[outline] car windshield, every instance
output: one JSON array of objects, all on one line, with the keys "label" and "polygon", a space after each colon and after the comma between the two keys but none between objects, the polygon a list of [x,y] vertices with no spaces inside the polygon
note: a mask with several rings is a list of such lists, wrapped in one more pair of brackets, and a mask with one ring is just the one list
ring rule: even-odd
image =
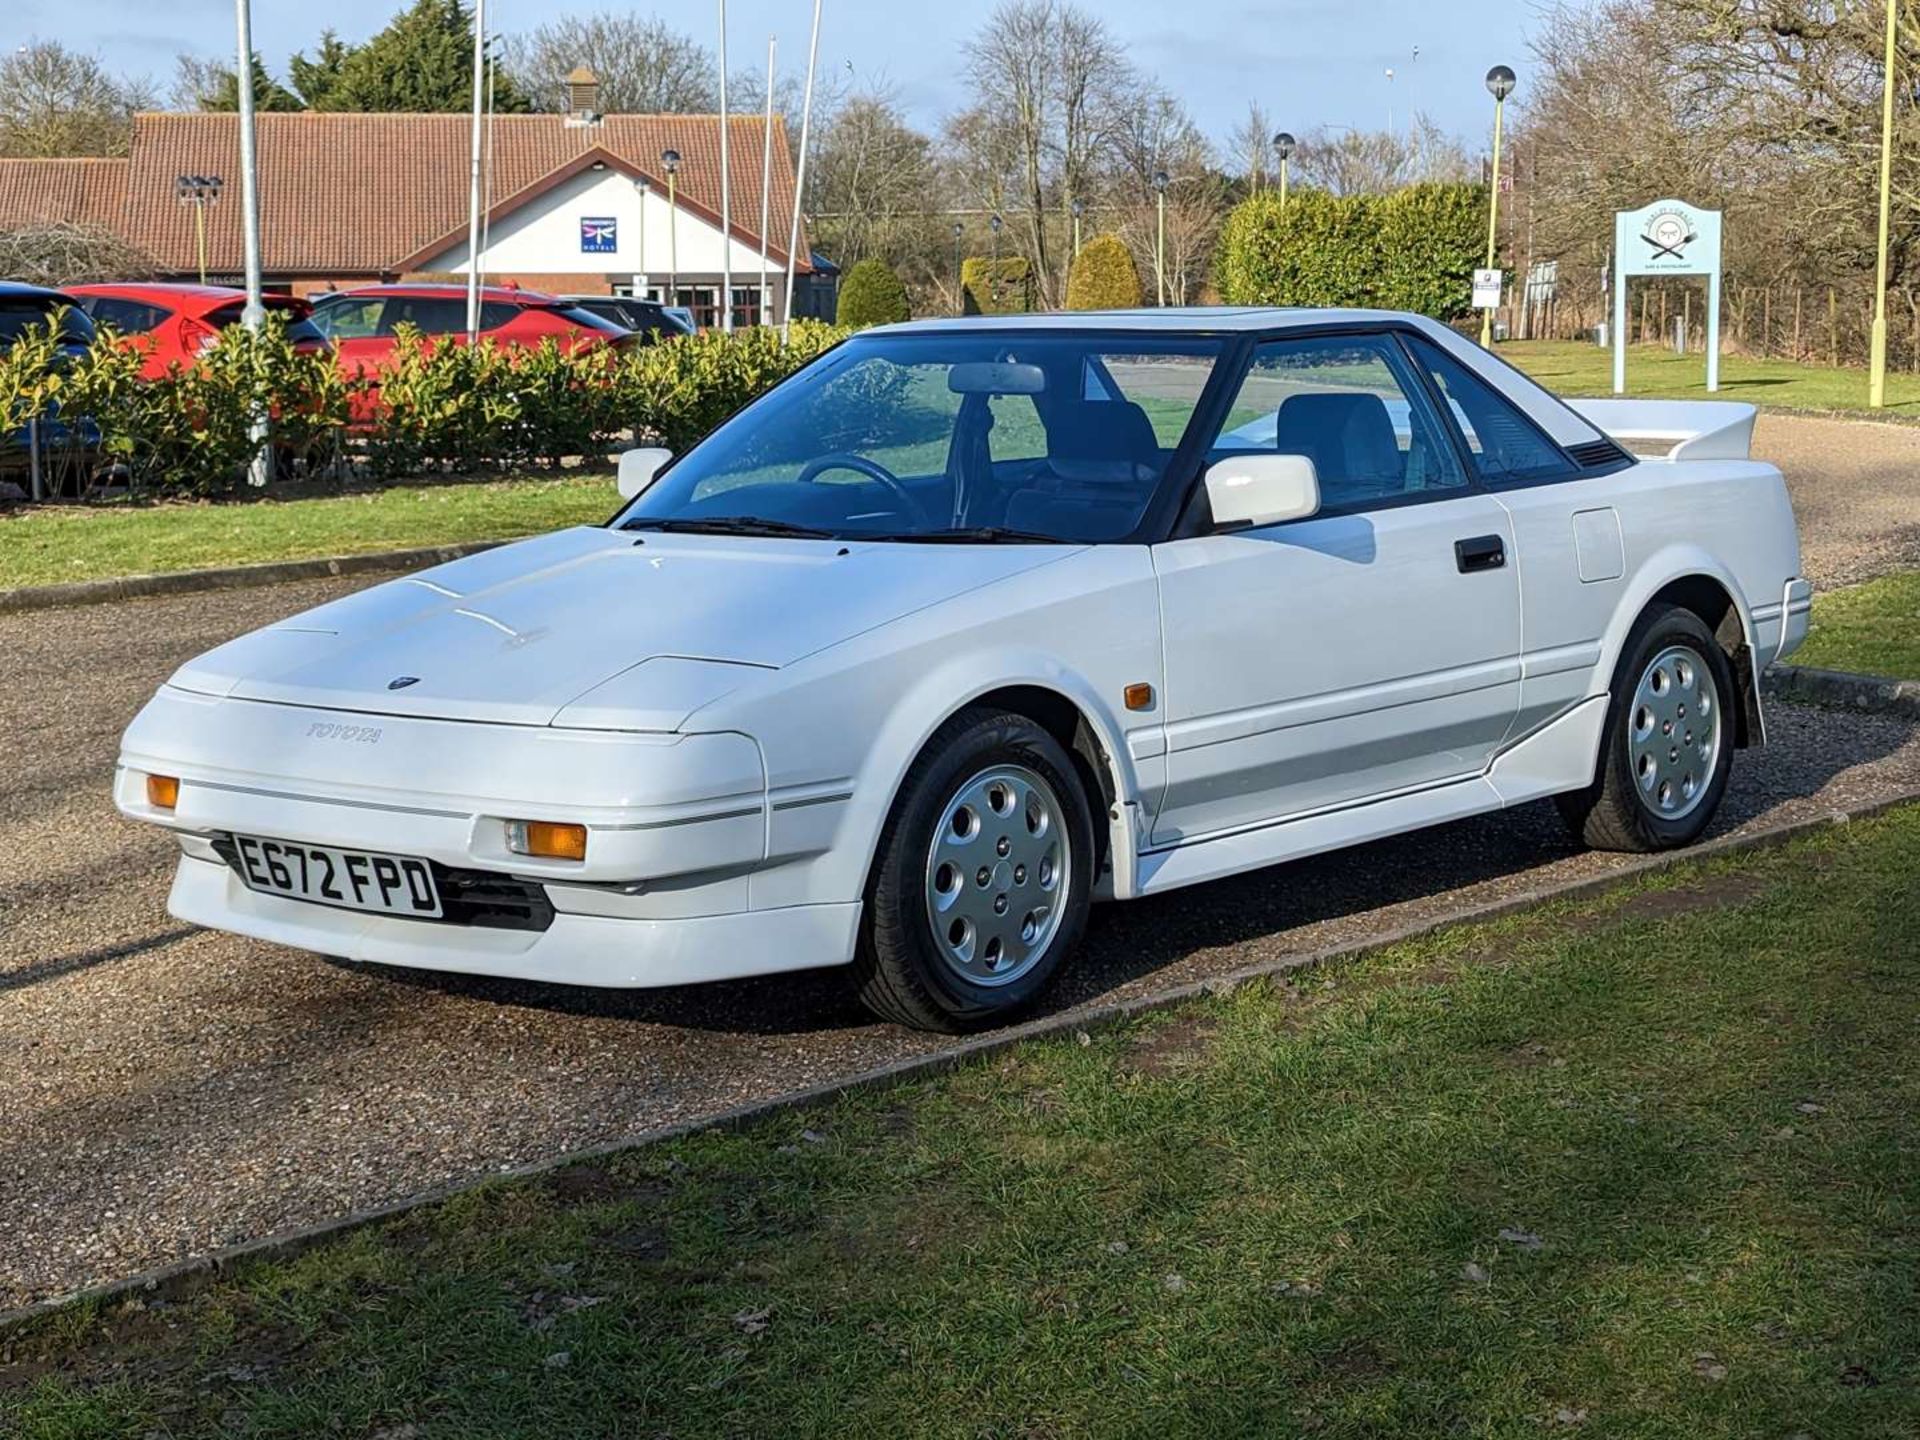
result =
[{"label": "car windshield", "polygon": [[1223,345],[1218,339],[1119,335],[1063,335],[1005,330],[855,337],[729,420],[642,493],[615,523],[624,528],[728,528],[860,539],[1097,542],[1125,539],[1137,529],[1194,417]]}]

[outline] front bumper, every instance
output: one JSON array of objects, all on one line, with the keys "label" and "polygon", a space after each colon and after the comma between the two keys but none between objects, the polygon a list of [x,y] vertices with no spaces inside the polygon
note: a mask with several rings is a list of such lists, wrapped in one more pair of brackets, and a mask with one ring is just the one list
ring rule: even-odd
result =
[{"label": "front bumper", "polygon": [[[662,986],[848,962],[860,908],[857,894],[820,894],[818,904],[754,905],[751,884],[770,867],[804,863],[833,846],[839,802],[795,808],[770,802],[759,746],[747,735],[585,732],[343,712],[207,696],[168,688],[158,693],[127,731],[115,780],[115,802],[125,815],[174,830],[184,852],[170,898],[171,913],[195,923],[346,958],[586,985]],[[217,847],[233,832],[420,857],[453,871],[486,873],[538,885],[554,910],[545,928],[506,928],[364,914],[253,892],[221,861]],[[529,819],[578,823],[589,831],[584,861],[530,858],[507,849],[508,822]],[[145,777],[156,773],[180,778],[178,802],[170,811],[148,804]]]},{"label": "front bumper", "polygon": [[184,854],[169,894],[168,911],[184,921],[301,949],[365,962],[583,986],[639,988],[695,983],[842,964],[851,958],[861,907],[858,902],[652,919],[556,912],[551,925],[540,931],[478,927],[366,914],[262,894],[248,889],[223,862]]}]

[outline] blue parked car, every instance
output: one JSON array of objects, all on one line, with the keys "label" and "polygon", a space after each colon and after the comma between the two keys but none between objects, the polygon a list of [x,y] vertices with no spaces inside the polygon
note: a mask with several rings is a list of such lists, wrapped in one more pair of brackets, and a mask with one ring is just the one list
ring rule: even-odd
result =
[{"label": "blue parked car", "polygon": [[[96,339],[94,323],[74,298],[61,291],[22,283],[0,281],[0,353],[4,353],[24,334],[57,315],[59,351],[70,361],[83,356]],[[92,419],[64,420],[54,406],[40,418],[39,437],[43,455],[92,456],[98,452],[102,438],[98,427]],[[30,469],[28,429],[0,410],[0,472]]]}]

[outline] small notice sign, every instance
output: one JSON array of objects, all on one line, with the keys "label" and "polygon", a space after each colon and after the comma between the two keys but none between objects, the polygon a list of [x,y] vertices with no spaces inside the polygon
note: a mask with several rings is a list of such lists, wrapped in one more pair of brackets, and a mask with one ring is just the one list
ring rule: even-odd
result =
[{"label": "small notice sign", "polygon": [[1504,272],[1497,268],[1477,268],[1473,273],[1473,309],[1497,309],[1501,303],[1503,290]]}]

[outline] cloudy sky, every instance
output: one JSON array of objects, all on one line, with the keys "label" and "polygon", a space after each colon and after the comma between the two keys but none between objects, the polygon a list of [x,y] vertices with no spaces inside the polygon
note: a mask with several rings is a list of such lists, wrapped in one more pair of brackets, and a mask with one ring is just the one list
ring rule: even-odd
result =
[{"label": "cloudy sky", "polygon": [[[1480,76],[1494,62],[1512,63],[1525,87],[1525,41],[1535,10],[1526,0],[1285,0],[1101,0],[1091,5],[1128,46],[1135,61],[1179,93],[1208,134],[1224,136],[1257,97],[1280,124],[1300,132],[1322,123],[1377,128],[1420,108],[1448,130],[1477,139],[1489,121]],[[955,75],[960,44],[993,7],[985,0],[824,0],[821,68],[889,82],[915,121],[930,126],[966,99]],[[92,51],[117,69],[148,74],[166,88],[176,52],[231,55],[235,8],[230,0],[9,0],[0,11],[0,44],[50,37]],[[253,0],[256,45],[277,71],[292,51],[311,47],[322,23],[356,40],[381,27],[400,2],[392,0]],[[811,0],[730,0],[729,39],[735,69],[758,62],[770,32],[780,37],[783,59],[803,64]],[[530,28],[553,14],[609,8],[605,0],[488,0],[490,28],[507,31]],[[713,46],[718,8],[711,0],[662,0],[648,9]]]}]

